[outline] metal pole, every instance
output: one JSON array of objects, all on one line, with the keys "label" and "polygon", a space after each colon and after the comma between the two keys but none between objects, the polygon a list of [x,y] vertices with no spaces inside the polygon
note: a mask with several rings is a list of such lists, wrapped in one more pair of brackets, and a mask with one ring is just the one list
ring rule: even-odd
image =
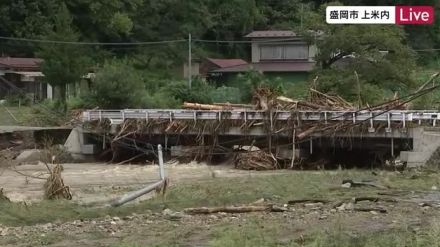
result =
[{"label": "metal pole", "polygon": [[192,82],[192,54],[191,49],[192,51],[191,44],[191,35],[189,32],[188,37],[188,86],[191,90]]},{"label": "metal pole", "polygon": [[143,195],[152,191],[158,187],[162,186],[164,184],[165,180],[161,180],[144,188],[126,195],[125,195],[116,201],[111,203],[111,206],[116,207],[122,205],[139,197]]},{"label": "metal pole", "polygon": [[165,174],[163,160],[162,146],[159,143],[158,148],[158,154],[159,158],[158,156],[159,161],[160,175],[161,180],[164,180],[165,178]]},{"label": "metal pole", "polygon": [[162,148],[161,145],[158,145],[158,153],[159,165],[160,171],[159,169],[161,181],[160,180],[146,187],[123,196],[119,199],[111,203],[111,206],[116,207],[122,205],[139,197],[154,190],[155,189],[164,185],[166,180],[165,178],[165,174],[163,160]]},{"label": "metal pole", "polygon": [[292,153],[291,164],[290,168],[292,169],[294,166],[296,151],[295,142],[296,130],[296,126],[294,126],[294,128],[292,136]]}]

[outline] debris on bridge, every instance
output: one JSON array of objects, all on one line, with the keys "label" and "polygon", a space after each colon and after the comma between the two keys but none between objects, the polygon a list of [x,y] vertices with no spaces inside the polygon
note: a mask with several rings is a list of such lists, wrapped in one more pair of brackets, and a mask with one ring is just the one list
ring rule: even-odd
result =
[{"label": "debris on bridge", "polygon": [[269,88],[264,86],[262,86],[255,89],[253,93],[252,104],[235,104],[227,102],[221,103],[206,104],[187,102],[183,102],[182,109],[205,110],[221,111],[224,110],[245,110],[245,109],[266,111],[271,110],[346,110],[355,110],[355,107],[350,103],[338,95],[331,95],[323,93],[315,89],[310,88],[309,96],[307,100],[302,100],[292,99],[278,94]]},{"label": "debris on bridge", "polygon": [[[147,152],[153,152],[151,144],[164,143],[166,150],[172,152],[166,145],[192,147],[185,152],[184,158],[198,160],[210,160],[215,156],[233,154],[236,169],[256,170],[281,169],[280,163],[291,160],[290,168],[302,166],[301,159],[294,159],[307,153],[312,154],[314,145],[313,138],[331,138],[333,147],[340,141],[340,148],[352,148],[351,138],[357,133],[374,133],[379,131],[390,133],[394,128],[405,129],[417,120],[419,125],[432,120],[437,114],[430,116],[406,111],[411,101],[431,91],[438,86],[429,87],[429,80],[414,93],[401,97],[396,93],[393,97],[378,105],[370,106],[359,101],[356,105],[337,95],[321,92],[314,88],[309,88],[309,96],[305,99],[294,99],[281,95],[268,87],[262,86],[255,89],[250,104],[238,104],[226,102],[207,104],[195,102],[184,102],[182,108],[187,110],[174,109],[170,110],[151,110],[145,109],[113,111],[91,111],[83,115],[85,127],[94,129],[96,133],[104,134],[103,146],[107,153],[113,154],[111,161],[129,160],[142,152],[146,155],[138,156],[144,160],[148,156]],[[233,145],[244,146],[249,145],[258,138],[255,146],[262,149],[258,151],[235,151]],[[378,162],[384,161],[382,152],[377,154]],[[307,162],[312,165],[320,159]],[[392,159],[395,149],[391,148]]]}]

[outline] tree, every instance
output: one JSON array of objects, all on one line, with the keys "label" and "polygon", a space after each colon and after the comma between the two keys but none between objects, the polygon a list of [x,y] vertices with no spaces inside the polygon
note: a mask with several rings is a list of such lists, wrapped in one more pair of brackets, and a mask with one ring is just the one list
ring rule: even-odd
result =
[{"label": "tree", "polygon": [[[413,73],[415,66],[415,55],[407,44],[403,28],[395,25],[324,25],[325,6],[321,6],[320,12],[315,17],[317,21],[312,24],[318,27],[308,27],[320,32],[319,36],[315,33],[309,34],[310,41],[316,43],[318,47],[318,54],[316,58],[321,68],[317,72],[319,77],[318,86],[321,90],[334,92],[352,100],[360,100],[364,103],[376,103],[385,99],[396,92],[406,92],[414,86]],[[334,5],[339,3],[331,3]]]},{"label": "tree", "polygon": [[[39,37],[51,29],[50,20],[51,16],[55,15],[59,7],[59,1],[55,0],[2,0],[0,3],[0,36],[27,38],[34,38]],[[0,52],[5,55],[14,56],[31,56],[35,50],[34,46],[13,41],[1,41]]]},{"label": "tree", "polygon": [[[44,61],[42,64],[42,71],[45,76],[44,80],[52,86],[58,91],[59,95],[58,99],[65,111],[67,109],[66,102],[66,86],[78,82],[88,71],[90,62],[86,54],[86,50],[80,46],[69,44],[53,44],[52,43],[42,45],[38,54]],[[79,35],[72,27],[72,19],[65,5],[63,3],[53,21],[53,28],[42,38],[47,40],[66,41],[75,42],[79,40]]]},{"label": "tree", "polygon": [[86,95],[87,100],[91,100],[93,105],[106,109],[112,109],[131,108],[142,107],[142,99],[146,93],[144,83],[142,77],[139,72],[126,62],[109,61],[96,73],[93,83],[92,89],[89,95]]}]

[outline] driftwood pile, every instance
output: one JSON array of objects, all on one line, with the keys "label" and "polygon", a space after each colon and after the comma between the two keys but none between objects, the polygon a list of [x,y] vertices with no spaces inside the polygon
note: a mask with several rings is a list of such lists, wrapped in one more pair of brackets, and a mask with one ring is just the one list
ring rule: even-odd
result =
[{"label": "driftwood pile", "polygon": [[235,168],[245,170],[274,170],[280,168],[277,159],[270,153],[260,150],[254,150],[256,151],[241,152],[237,154],[234,158],[234,162]]},{"label": "driftwood pile", "polygon": [[10,200],[4,193],[3,188],[0,188],[0,202],[10,202]]},{"label": "driftwood pile", "polygon": [[59,164],[57,164],[51,169],[48,165],[47,168],[50,173],[44,185],[46,199],[64,199],[71,200],[72,198],[72,194],[71,194],[69,186],[65,186],[61,173],[63,169],[63,167]]},{"label": "driftwood pile", "polygon": [[355,110],[355,107],[350,103],[339,96],[335,95],[330,95],[320,92],[316,89],[310,88],[310,97],[306,100],[298,100],[279,95],[268,87],[257,87],[253,93],[252,104],[239,104],[223,103],[203,104],[186,102],[181,106],[185,109],[202,110],[242,110],[246,109],[266,111],[271,110],[285,110],[287,111],[294,110]]}]

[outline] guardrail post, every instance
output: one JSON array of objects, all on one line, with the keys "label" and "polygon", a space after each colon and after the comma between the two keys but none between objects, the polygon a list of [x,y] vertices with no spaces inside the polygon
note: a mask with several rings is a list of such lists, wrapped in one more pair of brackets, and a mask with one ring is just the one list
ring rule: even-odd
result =
[{"label": "guardrail post", "polygon": [[244,110],[244,121],[246,124],[247,120],[247,112],[245,108]]},{"label": "guardrail post", "polygon": [[402,127],[405,128],[406,126],[406,115],[403,111],[402,116]]},{"label": "guardrail post", "polygon": [[368,132],[372,133],[375,132],[374,123],[374,116],[372,112],[370,112],[370,127],[368,128]]},{"label": "guardrail post", "polygon": [[387,113],[387,129],[386,127],[385,132],[390,133],[391,131],[391,118],[390,113]]}]

